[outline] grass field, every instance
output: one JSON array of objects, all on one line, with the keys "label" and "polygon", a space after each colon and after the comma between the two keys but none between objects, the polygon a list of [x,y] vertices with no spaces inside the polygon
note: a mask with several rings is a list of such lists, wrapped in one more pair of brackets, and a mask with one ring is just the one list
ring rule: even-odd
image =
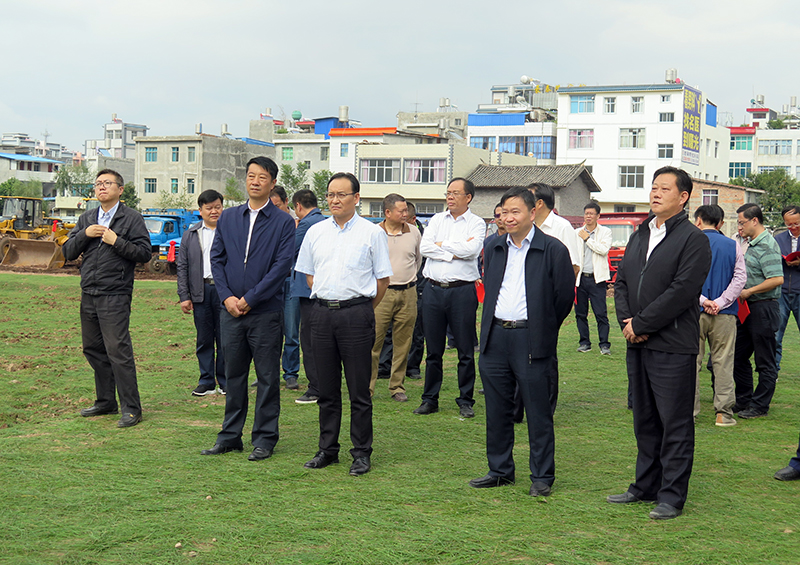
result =
[{"label": "grass field", "polygon": [[410,413],[420,402],[422,381],[407,381],[409,404],[391,402],[384,381],[379,381],[375,399],[373,471],[362,477],[349,477],[347,417],[342,436],[342,463],[322,470],[304,470],[303,463],[317,451],[317,406],[293,403],[300,392],[282,390],[281,439],[271,460],[249,463],[246,451],[214,457],[200,457],[200,449],[211,447],[222,420],[224,397],[191,397],[197,378],[192,317],[180,314],[174,282],[136,282],[131,327],[144,412],[144,423],[130,429],[116,429],[117,417],[81,418],[77,412],[94,401],[93,379],[80,347],[78,277],[0,273],[0,485],[0,564],[289,564],[293,563],[382,564],[795,564],[800,546],[800,484],[775,481],[772,476],[795,452],[800,424],[800,348],[796,326],[786,333],[782,371],[770,415],[729,428],[714,427],[708,372],[701,373],[703,409],[697,421],[695,466],[684,516],[660,523],[648,519],[649,505],[607,505],[605,495],[624,492],[633,478],[635,451],[630,412],[625,409],[624,339],[612,326],[612,357],[576,353],[577,333],[572,316],[562,328],[560,343],[561,394],[556,418],[556,481],[552,496],[545,500],[528,497],[526,428],[517,426],[517,485],[498,489],[471,489],[466,481],[486,474],[484,397],[477,396],[475,419],[460,420],[456,405],[455,354],[448,351],[440,413],[422,417]]}]

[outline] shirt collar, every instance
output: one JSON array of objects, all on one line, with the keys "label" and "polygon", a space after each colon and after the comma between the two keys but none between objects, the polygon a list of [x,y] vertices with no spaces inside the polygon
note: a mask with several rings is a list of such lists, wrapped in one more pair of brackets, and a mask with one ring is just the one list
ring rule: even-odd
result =
[{"label": "shirt collar", "polygon": [[454,221],[458,221],[462,218],[466,220],[466,218],[470,213],[471,215],[471,210],[468,208],[465,212],[457,217],[454,218],[450,210],[449,209],[444,213],[448,216],[451,217]]},{"label": "shirt collar", "polygon": [[761,240],[765,238],[765,234],[769,233],[765,229],[761,234],[750,240],[750,246],[756,246]]},{"label": "shirt collar", "polygon": [[348,220],[342,228],[339,228],[339,224],[337,223],[335,218],[331,215],[330,221],[334,224],[336,228],[343,232],[350,229],[359,218],[357,211],[350,220]]},{"label": "shirt collar", "polygon": [[98,208],[99,212],[98,213],[98,221],[101,217],[106,218],[113,218],[119,206],[120,202],[118,201],[108,212],[104,212],[102,208]]},{"label": "shirt collar", "polygon": [[523,248],[526,242],[530,245],[534,235],[536,228],[533,224],[531,229],[528,233],[523,240],[522,245],[518,248],[514,243],[511,234],[507,234],[506,239],[509,248],[512,248],[520,250]]},{"label": "shirt collar", "polygon": [[[400,234],[393,234],[396,235],[401,235],[406,233],[410,233],[410,228],[408,224],[404,222],[401,225],[401,230]],[[387,235],[391,235],[386,228],[386,219],[378,224],[387,234]]]}]

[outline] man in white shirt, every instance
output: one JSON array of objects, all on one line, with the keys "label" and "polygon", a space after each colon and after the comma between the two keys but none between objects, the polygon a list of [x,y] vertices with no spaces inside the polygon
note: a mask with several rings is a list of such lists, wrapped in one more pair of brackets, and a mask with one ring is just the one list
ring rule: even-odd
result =
[{"label": "man in white shirt", "polygon": [[218,384],[220,393],[226,394],[226,383],[220,329],[220,312],[221,306],[211,270],[210,252],[215,237],[217,222],[223,210],[223,196],[215,190],[206,190],[198,196],[198,206],[202,221],[192,226],[183,234],[177,260],[177,287],[181,309],[184,314],[192,313],[197,334],[196,339],[196,351],[200,372],[198,386],[191,392],[195,396],[204,396],[216,393]]},{"label": "man in white shirt", "polygon": [[350,432],[353,462],[349,472],[351,476],[363,475],[371,469],[371,461],[373,434],[371,397],[369,392],[372,362],[371,352],[375,339],[375,320],[374,309],[381,301],[388,287],[392,272],[386,234],[381,228],[358,215],[356,209],[360,199],[360,183],[352,173],[337,173],[329,180],[327,198],[332,217],[310,227],[302,243],[295,270],[306,275],[314,302],[308,316],[312,348],[311,353],[317,374],[320,433],[318,453],[305,464],[306,468],[319,469],[338,462],[339,437],[342,415],[341,376],[343,366],[350,399]]},{"label": "man in white shirt", "polygon": [[447,325],[451,328],[458,353],[458,374],[459,396],[456,400],[462,418],[474,417],[473,398],[475,379],[474,346],[477,339],[475,326],[478,301],[474,282],[480,278],[477,259],[481,252],[486,228],[485,221],[468,210],[475,192],[474,183],[462,178],[455,178],[449,184],[445,193],[448,211],[433,215],[422,237],[421,252],[427,260],[423,273],[428,282],[423,291],[424,311],[424,331],[427,348],[425,385],[421,404],[413,413],[424,415],[438,412],[438,399],[443,377],[442,358],[445,349]]},{"label": "man in white shirt", "polygon": [[583,353],[591,351],[591,342],[588,321],[588,312],[590,303],[597,322],[599,347],[602,355],[610,355],[609,324],[607,313],[607,292],[610,273],[608,255],[612,242],[612,233],[610,229],[598,224],[600,205],[592,200],[584,208],[584,226],[574,231],[580,240],[578,248],[578,256],[580,268],[576,282],[576,300],[575,313],[579,336],[579,345],[577,351]]}]

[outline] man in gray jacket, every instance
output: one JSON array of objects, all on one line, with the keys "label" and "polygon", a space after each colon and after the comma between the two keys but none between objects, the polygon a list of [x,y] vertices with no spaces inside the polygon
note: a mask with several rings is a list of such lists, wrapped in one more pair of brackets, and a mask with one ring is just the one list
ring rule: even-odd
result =
[{"label": "man in gray jacket", "polygon": [[[81,415],[85,417],[117,413],[120,404],[123,412],[117,427],[129,427],[140,423],[142,416],[129,324],[135,265],[151,258],[151,243],[143,218],[139,213],[120,202],[124,182],[120,174],[107,168],[97,173],[94,191],[101,207],[83,212],[63,247],[63,254],[68,261],[83,255],[81,266],[81,300],[80,311],[83,352],[95,374],[96,400],[92,407],[81,410]],[[116,392],[120,396],[118,406]]]},{"label": "man in gray jacket", "polygon": [[216,233],[216,226],[223,209],[223,196],[215,190],[206,190],[198,196],[198,206],[202,221],[190,227],[182,236],[180,249],[177,260],[177,286],[181,309],[184,314],[192,312],[197,333],[196,342],[196,354],[199,362],[200,376],[198,386],[191,392],[195,396],[214,395],[219,384],[219,393],[226,394],[226,384],[223,353],[220,338],[220,313],[221,305],[211,271],[210,252]]}]

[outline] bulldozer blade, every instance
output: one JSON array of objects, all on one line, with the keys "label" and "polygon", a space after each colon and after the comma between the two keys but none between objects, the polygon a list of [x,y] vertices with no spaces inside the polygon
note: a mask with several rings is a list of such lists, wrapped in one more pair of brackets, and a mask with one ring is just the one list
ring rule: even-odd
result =
[{"label": "bulldozer blade", "polygon": [[32,267],[45,269],[49,270],[63,267],[65,260],[60,246],[53,241],[43,240],[19,239],[13,238],[9,240],[10,245],[5,256],[0,264],[4,266]]}]

